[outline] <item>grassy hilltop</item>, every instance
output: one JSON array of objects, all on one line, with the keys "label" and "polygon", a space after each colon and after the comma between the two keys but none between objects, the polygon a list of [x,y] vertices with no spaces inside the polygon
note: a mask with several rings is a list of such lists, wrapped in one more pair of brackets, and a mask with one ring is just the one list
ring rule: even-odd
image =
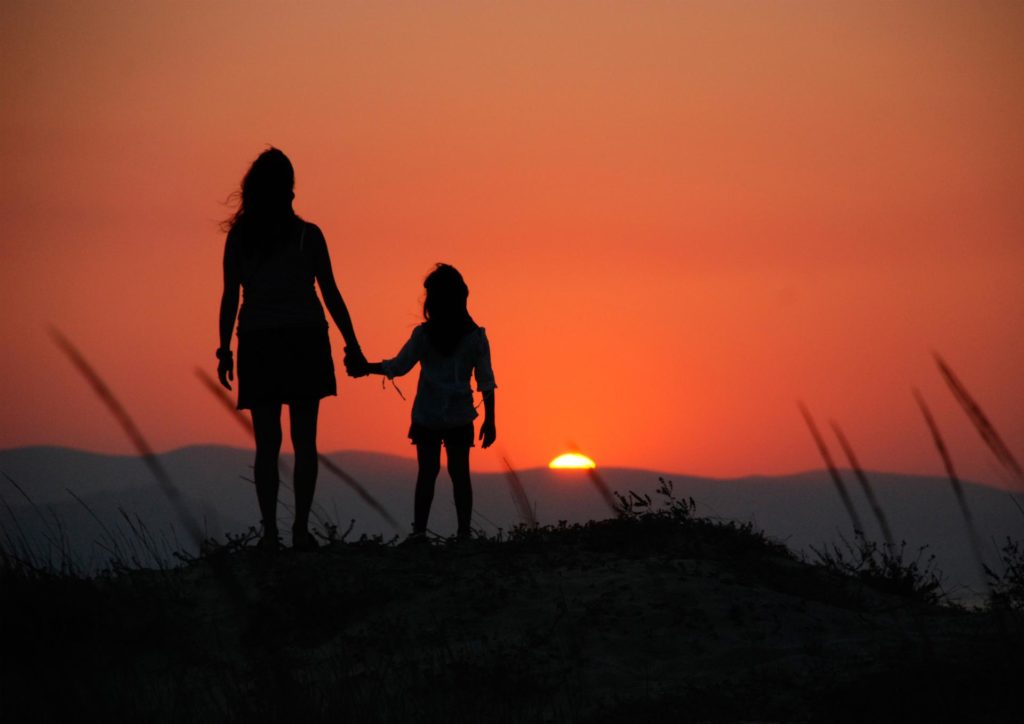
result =
[{"label": "grassy hilltop", "polygon": [[[3,644],[0,713],[5,721],[64,721],[92,719],[161,722],[357,721],[430,722],[719,721],[1016,720],[1024,621],[1011,594],[1003,606],[970,612],[943,604],[937,578],[914,561],[893,560],[862,541],[828,564],[809,565],[749,526],[715,523],[694,516],[693,502],[675,499],[666,485],[664,505],[631,496],[620,519],[515,531],[496,538],[410,547],[335,538],[313,553],[260,554],[239,537],[178,569],[123,570],[93,579],[35,571],[5,557],[0,584],[0,624]],[[866,564],[857,566],[857,551],[875,554]]]}]

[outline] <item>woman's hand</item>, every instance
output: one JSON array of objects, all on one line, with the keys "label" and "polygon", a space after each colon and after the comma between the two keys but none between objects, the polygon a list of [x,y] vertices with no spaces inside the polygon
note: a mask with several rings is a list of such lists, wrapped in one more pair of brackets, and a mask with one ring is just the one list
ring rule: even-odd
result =
[{"label": "woman's hand", "polygon": [[364,355],[359,347],[346,347],[345,350],[344,364],[347,374],[352,377],[357,378],[365,376],[369,374],[369,364]]},{"label": "woman's hand", "polygon": [[496,441],[496,427],[492,418],[485,418],[480,430],[479,438],[482,442],[482,448],[488,448]]},{"label": "woman's hand", "polygon": [[228,390],[233,390],[229,380],[233,380],[233,356],[230,349],[218,349],[216,354],[219,361],[217,371],[220,383]]}]

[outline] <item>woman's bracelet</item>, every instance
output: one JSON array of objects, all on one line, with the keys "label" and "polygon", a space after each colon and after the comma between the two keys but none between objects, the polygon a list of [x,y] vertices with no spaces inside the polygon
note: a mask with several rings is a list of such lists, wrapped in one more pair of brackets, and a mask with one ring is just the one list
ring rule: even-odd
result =
[{"label": "woman's bracelet", "polygon": [[233,356],[232,352],[230,348],[218,348],[215,353],[218,360],[224,362],[228,362],[233,361]]}]

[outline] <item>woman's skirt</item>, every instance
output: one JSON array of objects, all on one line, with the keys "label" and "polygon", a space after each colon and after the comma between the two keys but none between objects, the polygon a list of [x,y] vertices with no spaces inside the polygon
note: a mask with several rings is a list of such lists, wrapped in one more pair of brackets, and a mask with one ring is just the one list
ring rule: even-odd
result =
[{"label": "woman's skirt", "polygon": [[327,328],[322,326],[240,331],[238,335],[237,369],[238,409],[251,409],[258,406],[312,401],[338,394]]}]

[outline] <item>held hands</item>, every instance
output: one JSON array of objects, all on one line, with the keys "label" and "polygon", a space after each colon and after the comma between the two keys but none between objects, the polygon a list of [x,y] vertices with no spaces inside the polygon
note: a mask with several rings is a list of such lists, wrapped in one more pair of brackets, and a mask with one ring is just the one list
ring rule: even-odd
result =
[{"label": "held hands", "polygon": [[369,374],[369,364],[361,350],[358,346],[352,347],[346,345],[345,349],[344,364],[347,374],[353,378],[357,378],[365,376]]},{"label": "held hands", "polygon": [[480,430],[479,438],[482,442],[482,448],[488,448],[496,441],[496,427],[492,418],[485,418]]},{"label": "held hands", "polygon": [[234,365],[232,351],[228,348],[221,348],[216,351],[216,355],[218,359],[218,365],[217,372],[220,383],[228,390],[233,390],[229,381],[233,379],[233,369]]}]

